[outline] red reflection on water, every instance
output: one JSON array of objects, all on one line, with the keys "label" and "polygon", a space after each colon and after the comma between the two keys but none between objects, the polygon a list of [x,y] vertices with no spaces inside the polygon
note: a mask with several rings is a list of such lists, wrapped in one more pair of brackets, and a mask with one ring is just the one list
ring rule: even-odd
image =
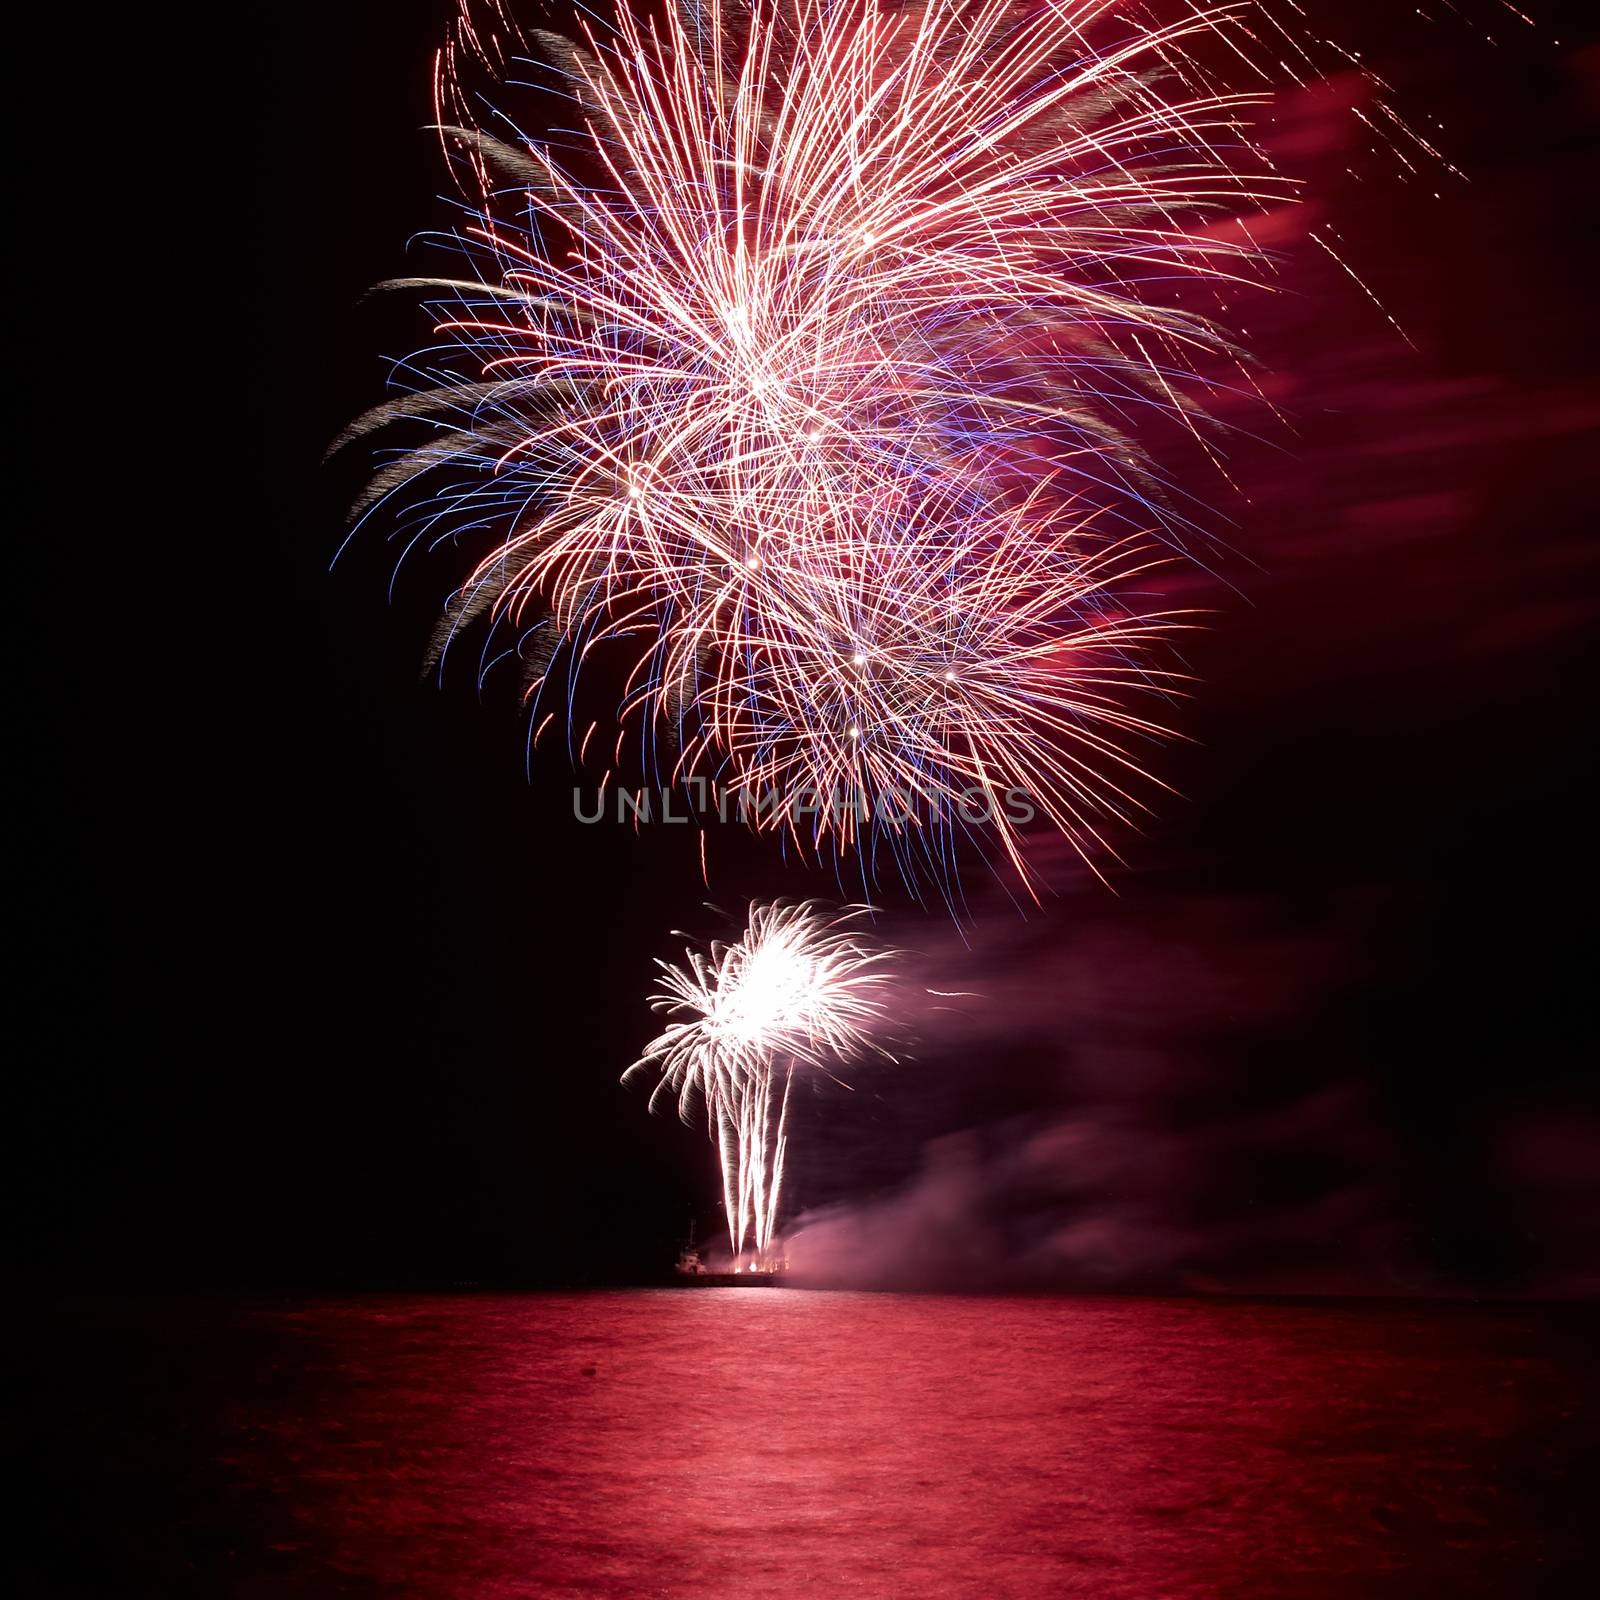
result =
[{"label": "red reflection on water", "polygon": [[1554,1594],[1579,1563],[1582,1362],[1548,1311],[933,1297],[709,1289],[607,1294],[413,1299],[171,1315],[151,1329],[182,1390],[170,1403],[184,1429],[152,1427],[130,1446],[130,1472],[167,1471],[202,1487],[155,1553],[231,1594],[396,1595],[491,1600],[514,1596],[861,1597],[1293,1597]]}]

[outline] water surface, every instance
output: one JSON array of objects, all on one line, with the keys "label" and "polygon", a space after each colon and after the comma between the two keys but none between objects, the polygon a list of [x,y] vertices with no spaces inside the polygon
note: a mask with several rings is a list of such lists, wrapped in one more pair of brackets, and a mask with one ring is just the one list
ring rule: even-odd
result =
[{"label": "water surface", "polygon": [[556,1295],[474,1295],[303,1302],[200,1302],[100,1309],[66,1340],[71,1364],[100,1378],[59,1399],[45,1457],[68,1478],[73,1512],[53,1535],[125,1593],[389,1597],[789,1597],[1160,1600],[1188,1598],[1576,1595],[1590,1494],[1582,1476],[1589,1380],[1577,1314],[1527,1308],[1340,1306],[667,1289]]}]

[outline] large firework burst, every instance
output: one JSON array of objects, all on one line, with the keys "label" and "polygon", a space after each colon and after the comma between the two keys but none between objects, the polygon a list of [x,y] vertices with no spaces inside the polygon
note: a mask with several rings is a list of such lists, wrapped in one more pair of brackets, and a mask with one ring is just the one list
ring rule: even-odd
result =
[{"label": "large firework burst", "polygon": [[[776,799],[751,814],[814,848],[886,842],[903,872],[946,861],[963,831],[989,828],[1027,881],[1010,795],[1021,795],[1090,858],[1141,802],[1137,746],[1162,730],[1136,699],[1175,690],[1148,650],[1178,619],[1139,593],[1145,571],[1193,530],[1135,439],[1142,417],[1174,417],[1205,441],[1204,393],[1244,368],[1220,331],[1182,303],[1195,287],[1247,278],[1257,257],[1247,234],[1222,223],[1287,195],[1243,130],[1255,93],[1232,93],[1200,58],[1244,49],[1261,6],[1171,4],[1169,20],[1102,0],[675,0],[582,23],[576,40],[519,31],[501,3],[463,15],[438,68],[438,124],[467,203],[457,276],[402,280],[435,302],[443,346],[412,359],[415,389],[356,422],[346,439],[405,421],[431,430],[376,473],[357,511],[398,503],[406,547],[472,538],[488,547],[447,605],[431,660],[477,622],[504,631],[525,669],[531,729],[570,711],[583,664],[621,661],[616,759],[632,741],[646,770]],[[503,87],[538,73],[570,106],[565,133],[531,137],[464,87],[486,65]]]}]

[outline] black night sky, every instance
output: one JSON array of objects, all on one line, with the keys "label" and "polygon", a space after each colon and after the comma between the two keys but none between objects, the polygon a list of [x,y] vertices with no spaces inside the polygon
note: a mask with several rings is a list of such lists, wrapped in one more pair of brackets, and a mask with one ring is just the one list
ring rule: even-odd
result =
[{"label": "black night sky", "polygon": [[[510,686],[417,682],[433,606],[458,572],[421,562],[388,595],[391,555],[375,532],[328,571],[360,462],[321,465],[321,451],[423,331],[415,306],[362,293],[408,266],[407,238],[442,218],[426,88],[445,0],[284,7],[250,37],[219,38],[203,105],[163,89],[132,144],[107,126],[92,137],[121,180],[96,197],[101,241],[74,302],[83,321],[115,318],[120,377],[77,410],[84,447],[52,475],[51,511],[29,529],[22,786],[44,804],[12,849],[20,873],[23,995],[39,1003],[17,1056],[23,1267],[48,1282],[147,1288],[622,1281],[661,1270],[691,1214],[714,1222],[714,1182],[703,1136],[646,1110],[616,1079],[647,1037],[650,959],[753,893],[834,893],[833,883],[723,829],[704,890],[692,829],[580,826],[559,757],[523,772],[524,731]],[[1288,242],[1292,286],[1254,330],[1292,425],[1235,460],[1250,503],[1221,498],[1233,557],[1187,656],[1201,682],[1160,769],[1176,789],[1105,890],[1062,867],[1058,898],[1028,921],[979,885],[971,957],[948,924],[887,899],[890,932],[993,997],[989,1013],[930,1037],[801,1186],[822,1240],[893,1237],[931,1282],[1006,1281],[1050,1234],[1049,1283],[1536,1294],[1595,1290],[1600,1114],[1594,1083],[1592,668],[1595,609],[1594,146],[1600,49],[1577,4],[1549,28],[1562,47],[1509,31],[1498,50],[1355,4],[1347,32],[1448,124],[1451,154],[1472,177],[1441,198],[1344,180],[1338,115],[1310,100],[1285,113],[1301,170],[1332,174],[1321,204],[1416,351],[1304,240]],[[928,1250],[917,1210],[935,1192],[963,1219],[963,1247]],[[1070,1186],[1038,1178],[1037,1154],[1056,1147]]]}]

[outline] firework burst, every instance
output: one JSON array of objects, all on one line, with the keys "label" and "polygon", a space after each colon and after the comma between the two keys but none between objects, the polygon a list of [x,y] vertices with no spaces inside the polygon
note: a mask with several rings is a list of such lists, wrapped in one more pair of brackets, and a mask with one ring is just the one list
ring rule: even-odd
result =
[{"label": "firework burst", "polygon": [[[1090,860],[1142,805],[1138,747],[1156,737],[1178,682],[1151,651],[1183,618],[1148,598],[1150,567],[1197,533],[1160,469],[1134,442],[1144,418],[1175,419],[1215,455],[1207,392],[1250,381],[1242,358],[1216,326],[1188,308],[1197,291],[1251,280],[1260,259],[1239,219],[1291,197],[1246,131],[1268,84],[1250,67],[1268,11],[1258,5],[1172,4],[1168,20],[1105,0],[753,0],[676,0],[583,23],[577,39],[520,32],[504,6],[465,6],[436,80],[440,135],[465,197],[457,276],[401,280],[434,303],[441,346],[411,360],[416,389],[358,420],[346,439],[401,422],[432,430],[378,471],[356,509],[398,504],[405,548],[479,538],[489,546],[446,607],[430,661],[479,622],[523,663],[531,729],[571,710],[583,669],[604,658],[623,681],[613,765],[632,747],[644,769],[749,795],[777,795],[753,815],[811,849],[844,852],[885,841],[903,875],[946,870],[974,815],[1028,881],[1010,794],[1022,794]],[[568,132],[533,139],[462,86],[486,66],[502,85],[536,73],[569,103]],[[1233,92],[1209,60],[1245,62],[1252,90]]]},{"label": "firework burst", "polygon": [[772,1244],[783,1184],[790,1094],[797,1071],[827,1073],[871,1052],[890,1058],[874,1038],[885,1017],[891,955],[872,944],[859,926],[865,907],[830,916],[819,902],[753,904],[745,931],[737,941],[687,949],[683,966],[660,960],[660,983],[651,1008],[672,1020],[624,1076],[657,1071],[652,1110],[663,1097],[674,1097],[683,1120],[692,1120],[696,1100],[704,1105],[709,1130],[719,1152],[730,1244],[736,1256],[749,1244],[763,1258]]}]

